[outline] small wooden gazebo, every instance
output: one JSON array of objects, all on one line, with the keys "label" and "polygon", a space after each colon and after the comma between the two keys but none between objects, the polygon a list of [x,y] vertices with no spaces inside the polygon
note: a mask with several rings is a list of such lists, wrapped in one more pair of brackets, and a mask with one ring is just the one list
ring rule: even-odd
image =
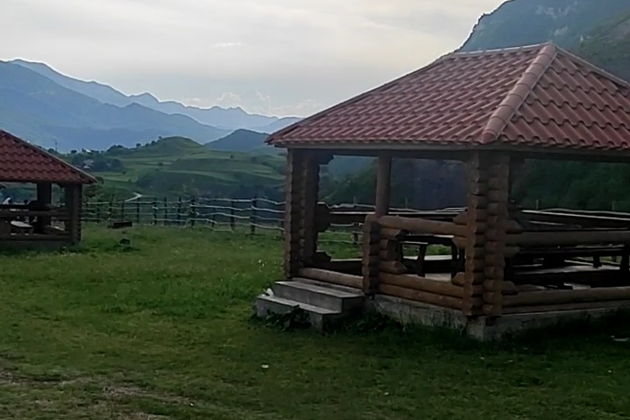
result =
[{"label": "small wooden gazebo", "polygon": [[[630,162],[630,84],[549,43],[518,48],[449,54],[424,68],[326,110],[271,135],[269,144],[287,149],[285,280],[276,283],[270,292],[258,298],[256,307],[259,315],[302,307],[319,326],[357,307],[357,297],[368,297],[361,306],[407,321],[458,328],[485,340],[517,329],[541,326],[567,319],[590,317],[630,307],[630,215],[560,211],[532,211],[519,208],[510,200],[511,181],[525,159],[587,160]],[[363,257],[359,262],[335,261],[318,249],[318,235],[343,217],[318,201],[319,168],[337,154],[377,157],[375,211],[363,217]],[[392,214],[390,210],[390,176],[392,159],[416,159],[458,160],[466,164],[468,176],[467,207],[460,210]],[[425,257],[411,263],[401,250],[406,243],[443,244],[452,247],[451,257]]]},{"label": "small wooden gazebo", "polygon": [[[0,184],[8,183],[26,186],[35,184],[33,198],[20,203],[13,202],[0,204],[0,247],[26,246],[30,247],[71,245],[80,242],[81,232],[82,185],[96,182],[95,178],[41,149],[0,129]],[[62,196],[59,200],[53,200],[53,184],[59,185]]]}]

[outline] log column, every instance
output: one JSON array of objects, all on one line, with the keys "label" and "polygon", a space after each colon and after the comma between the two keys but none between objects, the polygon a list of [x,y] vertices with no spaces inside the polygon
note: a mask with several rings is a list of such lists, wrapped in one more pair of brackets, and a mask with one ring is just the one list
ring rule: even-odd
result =
[{"label": "log column", "polygon": [[319,191],[319,170],[320,164],[330,158],[315,152],[304,150],[295,150],[289,149],[287,159],[285,214],[285,277],[288,279],[298,275],[300,269],[313,263],[317,249],[317,230],[315,222]]},{"label": "log column", "polygon": [[383,216],[389,212],[390,202],[391,178],[391,164],[392,160],[390,155],[386,154],[379,154],[378,158],[376,176],[375,213],[377,217]]},{"label": "log column", "polygon": [[[497,152],[475,152],[471,157],[468,168],[469,178],[468,210],[464,294],[464,312],[468,315],[479,314],[481,309],[483,314],[491,316],[500,316],[502,312],[502,294],[505,266],[506,227],[508,220],[509,171],[509,155]],[[473,304],[480,293],[483,300],[483,307],[478,309]]]},{"label": "log column", "polygon": [[[52,201],[52,184],[48,182],[37,183],[37,210],[44,210],[49,209]],[[36,231],[42,233],[45,227],[50,225],[51,221],[50,217],[41,216],[37,218],[37,222]]]},{"label": "log column", "polygon": [[366,294],[373,294],[378,290],[379,276],[380,253],[381,249],[380,225],[378,222],[378,218],[385,215],[389,212],[390,204],[391,174],[391,155],[382,152],[378,157],[376,175],[375,210],[375,214],[367,216],[364,222],[362,248],[363,253],[362,260],[363,289]]}]

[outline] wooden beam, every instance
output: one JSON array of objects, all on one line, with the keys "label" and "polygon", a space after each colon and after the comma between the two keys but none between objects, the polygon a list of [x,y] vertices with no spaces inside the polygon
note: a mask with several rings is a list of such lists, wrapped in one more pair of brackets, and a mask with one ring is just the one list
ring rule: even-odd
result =
[{"label": "wooden beam", "polygon": [[426,219],[412,218],[397,216],[381,216],[378,220],[382,226],[392,229],[404,230],[411,233],[424,233],[440,235],[466,236],[466,227],[452,222],[437,221]]},{"label": "wooden beam", "polygon": [[[380,283],[379,286],[379,292],[386,295],[417,301],[443,307],[461,310],[464,303],[461,298],[454,297],[437,294],[420,290],[401,287],[388,284]],[[478,305],[481,301],[477,300]]]},{"label": "wooden beam", "polygon": [[520,234],[508,234],[507,239],[508,243],[512,245],[523,246],[544,246],[567,245],[617,244],[630,244],[630,230],[585,230],[581,231],[566,231],[524,232]]},{"label": "wooden beam", "polygon": [[425,291],[441,295],[462,298],[464,294],[463,288],[446,281],[433,280],[413,274],[394,274],[385,272],[381,272],[379,276],[380,283],[417,290]]},{"label": "wooden beam", "polygon": [[378,158],[376,176],[375,215],[380,216],[387,214],[389,210],[390,204],[391,174],[391,165],[392,159],[390,155],[386,154],[379,154]]}]

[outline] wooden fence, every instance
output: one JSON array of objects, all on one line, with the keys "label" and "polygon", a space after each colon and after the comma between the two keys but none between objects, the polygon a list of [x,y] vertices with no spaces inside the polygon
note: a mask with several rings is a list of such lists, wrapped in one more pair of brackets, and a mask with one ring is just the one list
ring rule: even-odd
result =
[{"label": "wooden fence", "polygon": [[[81,220],[86,222],[99,223],[106,223],[127,221],[143,225],[162,225],[200,227],[207,227],[213,230],[255,234],[265,232],[277,232],[280,236],[284,230],[284,203],[261,198],[243,199],[209,198],[177,199],[178,200],[141,198],[136,200],[118,201],[85,201]],[[331,205],[331,210],[338,216],[335,221],[321,238],[322,242],[335,243],[347,243],[357,245],[361,243],[362,227],[362,213],[374,212],[374,207],[370,205],[354,204]]]}]

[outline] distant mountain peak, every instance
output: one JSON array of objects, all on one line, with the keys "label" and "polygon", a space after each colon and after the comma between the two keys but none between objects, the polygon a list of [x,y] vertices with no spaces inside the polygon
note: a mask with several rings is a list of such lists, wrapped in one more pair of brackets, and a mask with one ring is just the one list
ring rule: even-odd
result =
[{"label": "distant mountain peak", "polygon": [[168,114],[181,114],[193,119],[202,124],[219,128],[225,130],[234,130],[240,128],[259,130],[266,130],[269,125],[280,126],[288,125],[293,119],[286,120],[287,124],[283,118],[248,113],[239,106],[224,108],[215,105],[209,108],[190,106],[174,101],[161,101],[148,91],[135,95],[126,95],[110,86],[94,81],[84,81],[66,76],[55,70],[46,64],[19,59],[12,62],[16,64],[34,71],[64,87],[95,99],[103,103],[124,107],[134,103]]}]

